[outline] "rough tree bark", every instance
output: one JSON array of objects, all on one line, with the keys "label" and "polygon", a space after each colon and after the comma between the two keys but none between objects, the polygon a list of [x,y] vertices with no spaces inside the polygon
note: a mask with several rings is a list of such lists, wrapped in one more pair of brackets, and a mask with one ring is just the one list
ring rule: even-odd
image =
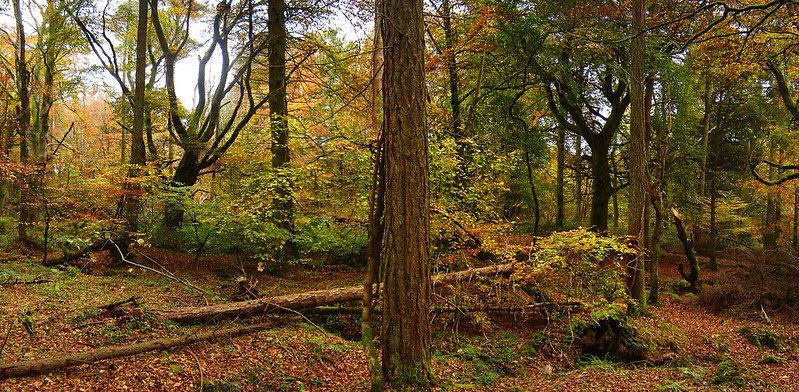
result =
[{"label": "rough tree bark", "polygon": [[289,146],[286,63],[287,38],[286,19],[286,0],[269,0],[268,5],[269,57],[269,102],[270,118],[272,166],[275,170],[277,184],[272,205],[274,220],[278,227],[288,232],[289,237],[284,244],[281,255],[286,258],[298,258],[298,252],[297,247],[293,239],[294,231],[294,208],[291,177],[289,171],[291,161]]},{"label": "rough tree bark", "polygon": [[[140,174],[141,167],[146,165],[146,153],[144,139],[145,101],[147,56],[148,2],[141,0],[138,6],[138,19],[136,41],[136,62],[133,103],[133,122],[131,130],[132,139],[131,146],[130,163],[131,167],[128,172],[128,180],[125,186],[125,194],[121,202],[122,214],[126,223],[126,237],[137,230],[138,220],[141,207],[140,193],[141,189],[135,180]],[[126,238],[118,244],[123,248],[123,254],[127,253],[127,247],[129,240]]]},{"label": "rough tree bark", "polygon": [[423,0],[384,0],[385,42],[385,55],[383,82],[385,138],[386,187],[382,260],[386,266],[383,323],[381,336],[383,371],[386,381],[399,388],[409,385],[430,385],[433,380],[430,349],[431,333],[429,318],[431,304],[429,228],[430,222],[427,131],[425,122],[424,33]]},{"label": "rough tree bark", "polygon": [[[17,113],[18,124],[20,162],[24,165],[30,164],[30,151],[29,147],[30,133],[30,104],[29,73],[26,56],[26,40],[20,0],[15,0],[12,5],[15,19],[16,29],[15,68],[16,86],[19,102]],[[29,176],[23,176],[18,208],[19,220],[17,228],[18,239],[23,244],[28,245],[32,242],[27,229],[34,221],[34,201],[31,190],[32,182]]]},{"label": "rough tree bark", "polygon": [[362,340],[369,364],[371,391],[379,391],[383,389],[384,383],[380,359],[375,346],[372,321],[372,314],[376,295],[373,291],[375,284],[379,283],[379,275],[381,264],[380,254],[384,227],[383,222],[385,190],[385,169],[383,152],[384,142],[382,129],[381,99],[383,64],[383,49],[382,4],[381,0],[376,0],[373,38],[371,100],[370,126],[375,143],[373,155],[374,168],[369,201],[369,214],[367,248],[368,257],[367,272],[364,281],[361,320]]},{"label": "rough tree bark", "polygon": [[[639,248],[643,245],[644,225],[644,213],[646,202],[646,190],[649,185],[646,167],[647,163],[646,144],[645,111],[648,106],[645,101],[644,85],[645,41],[644,33],[646,5],[644,0],[633,0],[633,30],[637,35],[632,39],[630,51],[631,55],[630,108],[630,145],[628,151],[628,158],[630,178],[629,185],[628,232],[633,246]],[[627,290],[630,298],[636,302],[632,309],[645,306],[645,283],[644,257],[640,255],[631,260],[627,260],[626,270],[627,276]]]},{"label": "rough tree bark", "polygon": [[665,171],[669,140],[669,136],[672,128],[671,99],[670,89],[668,85],[664,85],[663,90],[663,115],[665,124],[658,126],[655,137],[657,145],[656,151],[655,170],[655,182],[650,196],[654,212],[654,227],[652,235],[652,253],[649,265],[650,283],[650,290],[648,300],[649,304],[657,304],[659,301],[659,262],[661,250],[661,241],[663,233],[664,219],[664,195],[667,189],[666,182]]},{"label": "rough tree bark", "polygon": [[558,229],[562,229],[564,226],[565,215],[564,196],[565,151],[565,128],[561,126],[557,126],[557,164],[556,187],[556,219],[555,224]]}]

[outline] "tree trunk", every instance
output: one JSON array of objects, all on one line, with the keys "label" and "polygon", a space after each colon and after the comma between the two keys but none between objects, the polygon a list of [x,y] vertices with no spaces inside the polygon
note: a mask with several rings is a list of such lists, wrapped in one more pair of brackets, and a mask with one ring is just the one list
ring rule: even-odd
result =
[{"label": "tree trunk", "polygon": [[557,126],[557,164],[556,187],[556,228],[561,229],[564,227],[565,214],[564,195],[565,151],[565,128],[561,126]]},{"label": "tree trunk", "polygon": [[[703,131],[701,140],[702,146],[700,181],[699,194],[701,198],[705,196],[708,153],[709,136],[711,128],[712,110],[712,100],[713,98],[711,93],[712,87],[712,83],[710,75],[706,72],[705,77],[704,106],[703,123]],[[702,215],[702,211],[703,201],[700,205],[700,215]]]},{"label": "tree trunk", "polygon": [[[644,235],[646,195],[646,189],[649,185],[647,174],[646,133],[645,124],[645,112],[648,106],[645,101],[644,86],[645,40],[644,32],[646,8],[644,0],[633,0],[632,5],[634,31],[638,34],[632,39],[630,53],[631,74],[630,89],[630,143],[628,153],[628,160],[630,177],[629,184],[628,232],[634,247],[640,248],[644,243]],[[627,290],[631,299],[635,301],[633,309],[645,306],[645,278],[644,259],[643,254],[631,260],[627,260]]]},{"label": "tree trunk", "polygon": [[372,313],[375,300],[374,285],[379,283],[379,277],[381,265],[380,254],[384,227],[383,223],[385,191],[384,138],[381,131],[382,121],[380,100],[381,96],[383,65],[383,45],[382,10],[381,0],[375,0],[375,11],[372,63],[372,70],[373,78],[371,88],[371,114],[370,118],[372,135],[375,141],[375,149],[373,155],[374,168],[369,201],[369,214],[367,246],[368,260],[366,276],[364,280],[361,319],[362,340],[369,364],[371,384],[371,390],[376,392],[383,390],[384,382],[381,364],[375,345],[372,321]]},{"label": "tree trunk", "polygon": [[286,60],[287,41],[286,18],[286,0],[273,0],[268,2],[269,59],[269,94],[270,126],[272,138],[271,148],[272,158],[272,166],[275,170],[276,180],[275,194],[272,205],[274,219],[278,227],[286,231],[289,237],[284,244],[281,256],[285,258],[298,258],[298,250],[293,239],[294,233],[294,208],[290,170],[289,130],[288,123]]},{"label": "tree trunk", "polygon": [[[156,310],[152,313],[161,319],[182,323],[194,323],[206,321],[239,318],[245,318],[289,310],[297,310],[363,300],[363,285],[345,287],[272,297],[261,298],[253,300],[197,307],[185,307]],[[458,282],[468,281],[481,276],[506,275],[512,274],[516,267],[512,264],[502,264],[433,276],[429,279],[432,287]],[[375,291],[387,293],[385,289],[389,282],[378,286]],[[384,335],[383,342],[388,335]]]},{"label": "tree trunk", "polygon": [[460,80],[459,81],[457,58],[457,36],[452,21],[452,5],[450,0],[443,0],[441,7],[442,23],[442,27],[445,38],[445,47],[442,53],[447,70],[449,82],[449,94],[452,118],[451,123],[452,133],[457,146],[457,152],[458,162],[456,180],[456,186],[461,189],[465,188],[469,180],[469,166],[471,159],[467,137],[462,126],[461,111]]},{"label": "tree trunk", "polygon": [[665,172],[669,137],[672,127],[671,100],[670,87],[664,84],[663,93],[663,114],[665,121],[665,127],[662,125],[657,127],[656,137],[657,145],[655,172],[656,177],[651,197],[653,206],[655,222],[652,237],[652,246],[651,259],[649,264],[650,284],[650,290],[648,301],[651,305],[659,303],[659,261],[661,250],[661,242],[664,226],[664,194],[667,190]]},{"label": "tree trunk", "polygon": [[431,334],[429,319],[431,300],[430,268],[428,148],[425,109],[426,90],[424,76],[424,24],[422,0],[384,0],[385,36],[385,63],[383,83],[385,136],[386,191],[382,258],[386,266],[383,323],[381,340],[384,378],[398,389],[408,385],[430,385],[433,381],[430,346]]},{"label": "tree trunk", "polygon": [[[779,202],[776,194],[769,189],[767,189],[767,198],[766,213],[763,222],[763,229],[762,240],[764,249],[776,249],[779,233]],[[776,143],[772,140],[769,146],[769,159],[774,161]],[[772,178],[776,175],[776,171],[774,167],[769,168],[770,177]]]},{"label": "tree trunk", "polygon": [[[614,192],[612,197],[613,217],[613,224],[614,230],[618,230],[619,226],[620,214],[618,192]],[[610,157],[612,164],[612,168],[614,172],[619,172],[618,168],[616,156],[617,156],[617,149],[615,145],[614,145],[611,151]],[[617,176],[612,176],[612,185],[614,188],[618,187],[618,180]]]},{"label": "tree trunk", "polygon": [[[19,99],[18,118],[18,132],[20,136],[19,148],[21,165],[30,165],[30,152],[29,148],[30,134],[30,121],[31,117],[30,110],[29,72],[26,57],[26,40],[20,0],[13,0],[13,9],[16,25],[16,48],[15,65],[17,94]],[[32,182],[28,175],[21,178],[22,184],[20,192],[18,211],[19,215],[18,230],[18,240],[25,245],[30,245],[32,241],[28,233],[28,228],[34,221],[34,207],[35,201],[33,195]]]},{"label": "tree trunk", "polygon": [[710,197],[710,234],[709,267],[712,272],[718,270],[717,259],[718,230],[717,225],[717,197],[716,180],[715,174],[711,176]]},{"label": "tree trunk", "polygon": [[793,213],[793,224],[792,245],[794,252],[799,252],[799,185],[794,184],[794,190]]},{"label": "tree trunk", "polygon": [[581,136],[577,135],[575,137],[575,160],[574,164],[575,170],[575,215],[574,220],[578,223],[582,222],[583,212],[583,175],[582,170],[583,166],[582,153],[582,140]]},{"label": "tree trunk", "polygon": [[529,151],[525,151],[525,161],[529,186],[530,186],[532,202],[531,209],[534,214],[533,239],[534,245],[536,241],[535,237],[539,236],[540,216],[540,208],[538,196],[533,178],[531,160]]},{"label": "tree trunk", "polygon": [[681,215],[676,208],[672,208],[672,213],[678,237],[683,246],[685,255],[689,263],[689,271],[685,272],[684,267],[682,263],[678,264],[678,270],[680,274],[689,284],[689,290],[696,293],[699,282],[699,275],[700,271],[698,262],[693,247],[693,243],[689,238],[685,230]]},{"label": "tree trunk", "polygon": [[[125,186],[125,194],[122,201],[122,215],[126,221],[126,233],[132,233],[137,231],[139,217],[141,206],[140,194],[141,188],[138,184],[136,178],[141,175],[140,171],[142,166],[146,165],[146,153],[144,141],[145,99],[147,56],[148,2],[140,0],[138,7],[138,19],[136,45],[136,58],[135,81],[133,103],[133,122],[131,131],[132,137],[130,160],[131,167],[128,172],[128,180]],[[123,254],[127,253],[127,247],[128,239],[124,239],[120,245],[123,249]]]},{"label": "tree trunk", "polygon": [[614,192],[612,185],[611,173],[608,156],[609,148],[609,142],[604,142],[604,140],[597,140],[590,145],[592,153],[591,157],[592,177],[592,191],[590,225],[592,229],[598,232],[606,232],[608,229],[608,209],[611,198]]},{"label": "tree trunk", "polygon": [[[179,192],[187,189],[197,183],[200,171],[199,164],[199,153],[195,150],[188,147],[184,149],[184,153],[179,162],[172,177],[172,184]],[[178,228],[182,224],[184,216],[184,209],[182,200],[179,200],[184,196],[180,194],[168,199],[165,204],[164,221],[164,227],[172,229]]]}]

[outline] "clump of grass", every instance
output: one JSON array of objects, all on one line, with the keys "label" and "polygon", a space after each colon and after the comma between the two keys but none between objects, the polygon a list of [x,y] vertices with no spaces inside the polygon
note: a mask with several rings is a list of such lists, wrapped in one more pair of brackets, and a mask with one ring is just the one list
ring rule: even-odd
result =
[{"label": "clump of grass", "polygon": [[770,354],[761,359],[758,363],[761,364],[781,364],[785,362],[785,360],[772,354]]},{"label": "clump of grass", "polygon": [[744,327],[736,331],[746,338],[748,342],[759,348],[765,347],[771,349],[778,350],[782,350],[783,346],[782,341],[782,337],[765,327],[752,328],[750,327]]},{"label": "clump of grass", "polygon": [[743,374],[746,369],[735,362],[730,360],[720,362],[715,372],[711,378],[711,382],[718,385],[723,384],[731,384],[740,387],[746,383],[743,378]]}]

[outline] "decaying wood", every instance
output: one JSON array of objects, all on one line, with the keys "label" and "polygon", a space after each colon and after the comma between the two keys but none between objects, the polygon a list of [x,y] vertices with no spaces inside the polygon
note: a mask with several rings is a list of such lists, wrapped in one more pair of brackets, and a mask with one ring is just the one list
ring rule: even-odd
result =
[{"label": "decaying wood", "polygon": [[[298,310],[362,300],[363,292],[363,285],[345,287],[272,297],[260,298],[254,300],[198,307],[185,307],[157,310],[153,313],[160,318],[180,323],[184,323],[257,316],[287,310]],[[449,283],[461,281],[467,281],[480,276],[497,275],[510,275],[515,269],[514,264],[502,264],[434,276],[431,280],[433,287]]]},{"label": "decaying wood", "polygon": [[134,296],[127,299],[123,300],[116,301],[102,306],[98,306],[98,309],[103,311],[110,312],[115,310],[122,306],[129,304],[136,305],[138,300],[142,297]]},{"label": "decaying wood", "polygon": [[42,278],[42,276],[38,276],[30,280],[20,280],[19,276],[13,279],[9,279],[1,283],[0,285],[4,286],[21,285],[30,285],[35,284],[50,283],[54,281],[52,279]]},{"label": "decaying wood", "polygon": [[274,323],[265,322],[251,325],[234,327],[207,332],[187,334],[179,337],[150,340],[130,345],[122,346],[105,347],[79,353],[62,355],[50,358],[18,362],[0,365],[0,379],[28,376],[50,372],[58,369],[85,364],[91,364],[98,361],[130,356],[150,351],[167,349],[191,344],[202,341],[238,336],[262,331],[273,327]]},{"label": "decaying wood", "polygon": [[[547,307],[556,307],[579,308],[582,304],[579,302],[541,302],[515,306],[485,306],[463,307],[434,307],[430,310],[432,314],[460,313],[509,313],[520,312]],[[352,307],[325,306],[321,307],[311,308],[302,310],[301,313],[309,315],[355,315],[360,314],[362,308]],[[383,313],[381,308],[374,308],[371,313],[378,314]]]},{"label": "decaying wood", "polygon": [[676,208],[671,208],[675,226],[677,230],[677,235],[683,246],[685,254],[689,263],[689,270],[687,273],[682,263],[678,263],[678,270],[681,276],[688,282],[690,291],[695,292],[697,291],[699,280],[699,265],[693,247],[693,241],[688,238],[682,219],[681,215]]}]

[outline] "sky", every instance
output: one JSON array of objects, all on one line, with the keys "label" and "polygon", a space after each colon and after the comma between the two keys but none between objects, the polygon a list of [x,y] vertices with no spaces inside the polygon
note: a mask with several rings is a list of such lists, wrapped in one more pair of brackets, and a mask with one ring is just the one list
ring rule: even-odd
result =
[{"label": "sky", "polygon": [[[175,76],[176,92],[179,100],[187,107],[193,107],[197,99],[197,78],[199,62],[199,57],[208,46],[204,46],[177,62]],[[345,40],[356,40],[364,34],[355,27],[348,16],[341,10],[335,10],[330,22],[330,27],[338,30]],[[218,80],[220,75],[221,57],[217,50],[207,67],[207,81]],[[100,79],[88,81],[90,87],[109,87],[116,91],[120,90],[114,79],[106,72],[99,73]],[[204,23],[191,23],[190,28],[191,37],[199,42],[206,42],[208,38],[207,27]],[[31,36],[35,29],[35,24],[41,19],[37,12],[27,10],[23,10],[26,27],[26,35]],[[14,19],[9,8],[0,13],[0,24],[7,32],[14,32]],[[99,60],[91,53],[85,59],[87,65],[99,65]],[[34,11],[36,7],[31,7]]]}]

